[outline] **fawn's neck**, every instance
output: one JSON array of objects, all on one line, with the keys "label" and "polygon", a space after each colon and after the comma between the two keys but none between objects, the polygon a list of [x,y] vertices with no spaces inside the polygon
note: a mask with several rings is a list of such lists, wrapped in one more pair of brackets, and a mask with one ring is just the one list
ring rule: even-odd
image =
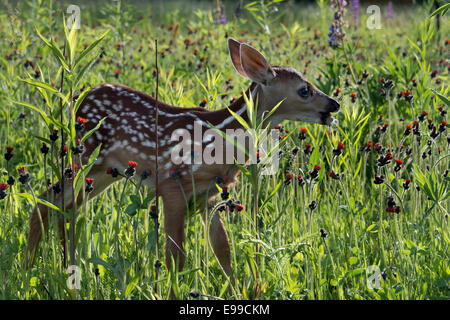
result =
[{"label": "fawn's neck", "polygon": [[[242,127],[238,120],[231,114],[229,110],[230,110],[242,117],[247,123],[249,120],[247,112],[247,108],[244,97],[243,93],[240,98],[239,98],[226,108],[204,114],[206,120],[214,125],[218,129],[222,130],[229,129],[233,129]],[[253,82],[250,86],[245,92],[245,94],[249,100],[251,95],[256,106],[256,99],[257,95],[260,90],[257,84]]]}]

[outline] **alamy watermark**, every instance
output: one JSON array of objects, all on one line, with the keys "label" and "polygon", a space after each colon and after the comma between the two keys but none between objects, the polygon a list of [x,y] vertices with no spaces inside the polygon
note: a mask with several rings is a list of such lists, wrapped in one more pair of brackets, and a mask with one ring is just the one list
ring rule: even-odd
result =
[{"label": "alamy watermark", "polygon": [[67,13],[71,15],[67,18],[67,27],[68,27],[70,31],[72,28],[79,29],[81,28],[81,22],[80,7],[76,5],[70,5],[67,9]]},{"label": "alamy watermark", "polygon": [[381,280],[382,276],[380,268],[376,265],[371,265],[366,268],[367,281],[367,287],[370,289],[376,289],[376,290],[380,289],[381,285]]},{"label": "alamy watermark", "polygon": [[368,6],[366,11],[369,16],[368,17],[366,23],[367,28],[372,30],[373,29],[381,29],[381,11],[379,6],[377,5],[371,5],[369,6]]},{"label": "alamy watermark", "polygon": [[69,265],[67,269],[67,273],[69,276],[66,282],[68,288],[71,290],[75,289],[78,290],[82,287],[80,286],[81,278],[81,271],[79,267],[75,265]]}]

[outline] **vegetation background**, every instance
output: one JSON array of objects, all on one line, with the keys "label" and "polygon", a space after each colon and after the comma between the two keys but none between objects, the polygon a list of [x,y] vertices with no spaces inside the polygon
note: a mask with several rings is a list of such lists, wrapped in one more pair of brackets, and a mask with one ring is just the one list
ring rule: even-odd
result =
[{"label": "vegetation background", "polygon": [[[366,10],[369,2],[348,1],[342,28],[346,35],[337,47],[330,46],[330,26],[336,22],[335,10],[327,1],[78,1],[82,23],[75,40],[63,30],[69,1],[32,0],[19,2],[3,1],[0,5],[0,149],[4,155],[0,162],[3,198],[0,202],[0,299],[168,299],[172,286],[178,298],[297,299],[446,299],[450,297],[448,168],[449,158],[446,114],[448,109],[449,29],[448,16],[431,17],[436,7],[434,1],[380,1],[380,29],[369,29],[366,22],[371,19]],[[230,238],[236,283],[232,291],[227,290],[228,282],[205,239],[205,228],[198,214],[189,218],[186,227],[186,265],[184,271],[167,270],[164,261],[157,278],[155,264],[164,255],[164,232],[157,236],[149,212],[154,200],[150,191],[143,187],[137,190],[139,176],[134,183],[118,183],[94,200],[79,208],[76,219],[76,264],[81,270],[81,289],[70,291],[55,220],[64,215],[54,207],[49,234],[41,245],[34,268],[23,268],[30,212],[45,188],[45,179],[58,180],[61,137],[46,157],[41,144],[52,145],[50,136],[55,128],[71,137],[66,145],[74,146],[75,115],[67,116],[66,111],[73,107],[70,97],[103,82],[122,83],[150,94],[155,93],[155,38],[159,45],[160,100],[181,107],[199,106],[205,98],[204,107],[212,110],[226,107],[250,83],[236,74],[229,60],[226,44],[228,36],[245,41],[262,51],[273,65],[288,65],[296,68],[322,90],[340,100],[339,126],[332,128],[286,121],[281,129],[286,139],[281,156],[281,168],[277,175],[257,177],[257,188],[241,173],[239,185],[229,192],[245,206],[241,212],[226,211],[222,213]],[[369,266],[378,266],[380,286],[371,287],[372,275]],[[71,212],[65,213],[67,230],[72,230]],[[29,182],[21,184],[19,178],[29,173]],[[79,177],[88,177],[88,168],[83,168]],[[256,218],[252,212],[256,200],[259,208]],[[60,103],[64,109],[61,121]]]}]

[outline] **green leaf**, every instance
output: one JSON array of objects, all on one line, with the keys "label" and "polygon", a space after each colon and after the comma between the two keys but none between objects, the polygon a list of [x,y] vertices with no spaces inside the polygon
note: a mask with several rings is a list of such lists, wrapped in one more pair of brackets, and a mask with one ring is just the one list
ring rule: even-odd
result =
[{"label": "green leaf", "polygon": [[137,285],[141,275],[139,274],[135,276],[128,284],[125,291],[125,298],[126,298],[133,292]]},{"label": "green leaf", "polygon": [[39,88],[42,88],[52,93],[57,95],[66,103],[68,103],[68,101],[67,97],[50,85],[44,82],[32,79],[23,79],[19,78],[20,81],[27,83]]},{"label": "green leaf", "polygon": [[239,115],[231,110],[230,108],[227,108],[228,110],[239,123],[247,130],[251,129],[250,128],[246,121]]},{"label": "green leaf", "polygon": [[141,201],[139,196],[134,194],[133,193],[130,197],[131,202],[127,207],[125,210],[125,211],[128,215],[132,216],[136,215],[139,210],[141,207]]},{"label": "green leaf", "polygon": [[107,31],[99,37],[93,42],[85,49],[82,51],[80,55],[77,59],[74,65],[74,68],[80,62],[81,62],[88,53],[94,49],[105,36],[109,33],[109,30]]},{"label": "green leaf", "polygon": [[102,123],[107,117],[105,117],[102,119],[97,123],[96,127],[95,127],[89,131],[82,137],[81,142],[82,143],[98,129]]},{"label": "green leaf", "polygon": [[437,16],[435,15],[442,14],[440,15],[444,16],[450,8],[450,3],[448,3],[440,7],[431,14],[430,17]]},{"label": "green leaf", "polygon": [[39,29],[35,28],[36,32],[40,38],[52,51],[52,52],[59,62],[64,69],[70,73],[69,67],[65,61],[64,55],[63,55],[61,51],[55,43],[51,39],[50,41],[43,36],[38,30]]},{"label": "green leaf", "polygon": [[[36,197],[36,201],[40,204],[44,205],[63,214],[63,213],[58,207],[51,203],[47,201]],[[32,195],[27,193],[14,193],[15,196],[23,197],[23,198],[27,199],[30,203],[35,204],[34,199]]]},{"label": "green leaf", "polygon": [[86,90],[85,90],[78,96],[77,101],[76,101],[74,106],[73,107],[73,113],[76,114],[77,114],[78,109],[86,96],[88,95],[89,91],[90,88],[86,88]]},{"label": "green leaf", "polygon": [[[90,62],[84,65],[84,66],[80,71],[76,72],[76,77],[74,82],[74,86],[75,88],[79,87],[79,85],[80,83],[87,71],[89,71],[91,68],[95,63],[97,61],[98,55],[95,55]],[[86,91],[88,91],[87,89]]]},{"label": "green leaf", "polygon": [[113,272],[115,271],[112,265],[111,265],[105,261],[98,257],[92,257],[87,260],[88,263],[91,263],[96,265],[100,265],[104,267],[110,271]]},{"label": "green leaf", "polygon": [[435,94],[448,106],[446,107],[450,107],[450,99],[449,99],[443,95],[439,93],[434,90],[432,90],[434,94]]}]

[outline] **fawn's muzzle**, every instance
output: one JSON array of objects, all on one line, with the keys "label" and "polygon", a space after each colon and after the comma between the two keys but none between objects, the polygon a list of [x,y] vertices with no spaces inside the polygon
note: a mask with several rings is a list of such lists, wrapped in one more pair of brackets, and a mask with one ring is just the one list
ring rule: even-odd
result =
[{"label": "fawn's muzzle", "polygon": [[330,97],[327,108],[327,112],[337,112],[339,110],[340,106],[340,104],[335,100],[331,98]]}]

